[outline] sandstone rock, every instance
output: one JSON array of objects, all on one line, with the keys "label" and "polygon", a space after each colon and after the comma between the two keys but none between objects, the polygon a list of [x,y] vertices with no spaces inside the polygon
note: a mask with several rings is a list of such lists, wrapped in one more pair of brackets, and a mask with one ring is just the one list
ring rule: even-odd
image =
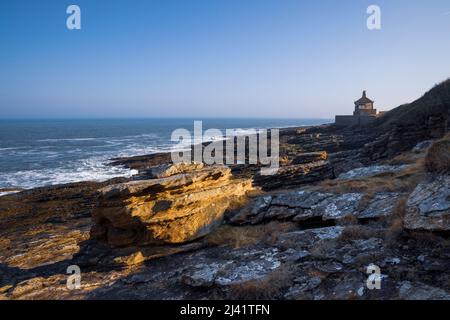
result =
[{"label": "sandstone rock", "polygon": [[405,226],[409,229],[417,229],[437,231],[446,231],[450,230],[450,176],[440,176],[431,181],[426,181],[419,184],[409,197],[407,203],[405,219]]},{"label": "sandstone rock", "polygon": [[146,171],[146,175],[148,175],[148,178],[157,179],[166,178],[177,174],[191,172],[200,170],[204,168],[204,163],[199,163],[193,162],[191,163],[165,164],[159,166],[153,167]]},{"label": "sandstone rock", "polygon": [[303,164],[313,162],[327,160],[328,156],[327,152],[325,151],[320,151],[316,152],[313,152],[301,153],[297,155],[292,159],[291,164],[295,165],[299,164]]},{"label": "sandstone rock", "polygon": [[[250,180],[233,180],[229,168],[219,166],[215,166],[192,172],[177,174],[164,178],[129,182],[106,187],[100,190],[101,196],[99,207],[92,212],[96,224],[90,234],[95,238],[103,240],[115,246],[141,245],[163,243],[181,243],[195,239],[207,234],[222,222],[223,214],[234,199],[245,196],[246,192],[252,189]],[[179,167],[170,172],[179,172]],[[164,176],[170,170],[165,170]]]}]

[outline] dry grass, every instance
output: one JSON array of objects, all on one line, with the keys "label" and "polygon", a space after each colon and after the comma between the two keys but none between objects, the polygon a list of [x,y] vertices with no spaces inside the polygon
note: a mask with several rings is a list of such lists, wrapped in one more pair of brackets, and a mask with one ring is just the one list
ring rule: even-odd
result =
[{"label": "dry grass", "polygon": [[347,215],[337,221],[337,224],[341,226],[346,226],[357,225],[358,223],[358,219],[352,214],[348,214],[350,215]]},{"label": "dry grass", "polygon": [[373,199],[375,195],[373,191],[364,194],[359,202],[358,206],[358,210],[361,211],[365,209],[370,203],[372,199]]},{"label": "dry grass", "polygon": [[383,192],[411,192],[418,184],[420,182],[425,179],[426,175],[423,164],[423,158],[419,158],[407,168],[401,171],[394,173],[384,173],[369,178],[350,180],[328,180],[321,182],[318,186],[328,192],[341,193],[361,192],[366,194],[366,200],[370,200],[370,197],[376,193]]},{"label": "dry grass", "polygon": [[345,227],[340,236],[336,239],[338,242],[347,243],[353,241],[351,240],[368,239],[381,236],[381,235],[380,231],[375,230],[369,227],[357,225],[352,225],[354,226],[349,226]]},{"label": "dry grass", "polygon": [[252,226],[236,226],[224,225],[214,232],[207,236],[207,241],[209,245],[222,246],[222,245],[229,246],[236,249],[256,244],[265,241],[269,243],[274,243],[276,240],[279,234],[291,231],[295,229],[296,225],[290,222],[280,222],[274,221],[267,224]]},{"label": "dry grass", "polygon": [[428,172],[443,174],[450,173],[450,134],[447,134],[444,138],[440,140],[433,143],[429,148],[426,155],[425,160],[425,167]]},{"label": "dry grass", "polygon": [[435,234],[434,234],[430,231],[411,231],[413,232],[409,232],[409,237],[414,240],[415,244],[416,247],[423,248],[429,248],[434,249],[441,248],[449,248],[450,244],[450,240],[439,236]]},{"label": "dry grass", "polygon": [[327,240],[322,240],[311,249],[311,256],[315,258],[327,258],[330,253],[331,252],[335,251],[335,250],[337,246],[337,241],[334,239],[329,239]]},{"label": "dry grass", "polygon": [[408,151],[398,155],[393,158],[386,161],[385,163],[391,165],[392,165],[413,164],[420,159],[424,157],[424,151],[419,153],[416,153],[412,151]]},{"label": "dry grass", "polygon": [[401,197],[398,201],[394,209],[392,214],[387,221],[388,225],[385,232],[385,240],[388,245],[394,244],[403,233],[404,231],[404,219],[406,208],[407,197]]},{"label": "dry grass", "polygon": [[228,298],[238,300],[271,300],[280,298],[281,295],[284,289],[292,286],[295,275],[295,267],[291,264],[284,264],[267,275],[263,278],[242,283],[231,286],[231,289]]}]

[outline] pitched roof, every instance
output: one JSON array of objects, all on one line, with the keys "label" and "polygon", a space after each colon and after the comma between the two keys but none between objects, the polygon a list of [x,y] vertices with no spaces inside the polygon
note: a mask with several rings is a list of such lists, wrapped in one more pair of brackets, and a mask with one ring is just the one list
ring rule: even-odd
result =
[{"label": "pitched roof", "polygon": [[362,96],[359,100],[355,101],[356,106],[357,105],[369,103],[373,103],[375,102],[368,98],[367,99],[366,92],[364,89]]}]

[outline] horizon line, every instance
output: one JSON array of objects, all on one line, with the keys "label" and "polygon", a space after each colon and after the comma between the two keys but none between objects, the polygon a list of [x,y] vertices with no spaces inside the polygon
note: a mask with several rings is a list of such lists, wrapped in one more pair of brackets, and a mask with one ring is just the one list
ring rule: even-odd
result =
[{"label": "horizon line", "polygon": [[196,120],[200,121],[204,119],[213,120],[332,120],[335,118],[311,117],[307,117],[303,118],[299,117],[0,117],[0,120],[178,120]]}]

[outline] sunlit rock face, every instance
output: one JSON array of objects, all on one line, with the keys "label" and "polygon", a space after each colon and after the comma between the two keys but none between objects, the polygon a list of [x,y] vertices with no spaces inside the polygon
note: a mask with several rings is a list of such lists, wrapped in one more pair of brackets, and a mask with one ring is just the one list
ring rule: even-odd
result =
[{"label": "sunlit rock face", "polygon": [[158,171],[160,178],[122,183],[109,186],[100,190],[100,206],[93,211],[95,225],[91,231],[91,237],[103,240],[114,246],[141,245],[164,243],[182,243],[196,239],[207,234],[221,223],[225,212],[232,202],[242,197],[253,188],[250,180],[233,179],[229,168],[218,166],[207,167],[192,165],[179,165],[178,167],[164,168]]}]

